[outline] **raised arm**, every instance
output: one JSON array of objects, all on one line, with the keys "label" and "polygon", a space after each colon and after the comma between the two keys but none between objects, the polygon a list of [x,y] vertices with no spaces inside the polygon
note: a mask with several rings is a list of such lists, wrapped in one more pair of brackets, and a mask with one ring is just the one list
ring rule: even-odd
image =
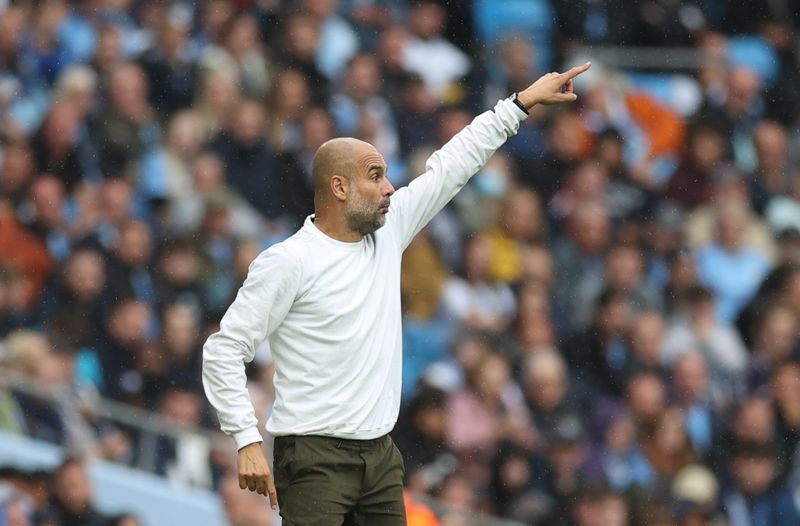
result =
[{"label": "raised arm", "polygon": [[392,207],[387,223],[396,230],[404,250],[413,238],[455,195],[505,141],[517,132],[520,122],[527,117],[527,111],[538,103],[548,105],[577,100],[572,80],[590,67],[589,62],[563,73],[548,73],[515,96],[517,100],[507,99],[499,101],[493,110],[482,113],[427,160],[424,173],[412,181],[407,187],[399,189],[392,198]]}]

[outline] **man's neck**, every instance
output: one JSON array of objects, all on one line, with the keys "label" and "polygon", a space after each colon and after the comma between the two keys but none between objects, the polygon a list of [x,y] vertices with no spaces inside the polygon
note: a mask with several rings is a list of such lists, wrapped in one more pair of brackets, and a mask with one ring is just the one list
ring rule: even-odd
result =
[{"label": "man's neck", "polygon": [[312,219],[316,228],[329,237],[338,241],[354,243],[362,240],[363,235],[348,228],[343,220],[339,221],[331,221],[326,218],[316,214]]}]

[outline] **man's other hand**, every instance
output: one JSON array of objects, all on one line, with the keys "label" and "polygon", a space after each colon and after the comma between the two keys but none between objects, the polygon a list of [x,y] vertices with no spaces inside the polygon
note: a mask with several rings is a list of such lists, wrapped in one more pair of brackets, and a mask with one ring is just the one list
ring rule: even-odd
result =
[{"label": "man's other hand", "polygon": [[590,68],[591,64],[589,61],[582,65],[574,67],[567,71],[562,73],[552,72],[544,75],[526,89],[518,93],[518,100],[528,109],[537,104],[550,105],[565,102],[571,102],[576,100],[578,96],[574,93],[573,84],[573,79]]},{"label": "man's other hand", "polygon": [[260,441],[243,447],[238,452],[237,461],[239,481],[239,485],[241,489],[247,489],[269,497],[271,508],[276,509],[278,503],[274,480],[270,467],[264,453]]}]

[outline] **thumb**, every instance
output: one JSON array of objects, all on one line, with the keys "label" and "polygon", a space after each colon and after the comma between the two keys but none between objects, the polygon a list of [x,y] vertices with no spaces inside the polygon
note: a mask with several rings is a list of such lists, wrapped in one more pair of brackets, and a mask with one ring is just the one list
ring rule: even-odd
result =
[{"label": "thumb", "polygon": [[577,94],[573,93],[559,93],[555,95],[558,101],[561,102],[572,102],[576,100],[577,100]]}]

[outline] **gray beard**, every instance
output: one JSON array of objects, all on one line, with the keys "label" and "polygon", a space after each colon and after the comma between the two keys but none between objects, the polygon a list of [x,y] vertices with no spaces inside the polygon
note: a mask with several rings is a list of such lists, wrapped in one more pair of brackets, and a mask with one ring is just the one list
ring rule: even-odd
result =
[{"label": "gray beard", "polygon": [[363,236],[373,233],[385,224],[385,216],[377,212],[369,212],[363,209],[355,209],[348,212],[346,218],[348,225],[350,229],[357,232]]}]

